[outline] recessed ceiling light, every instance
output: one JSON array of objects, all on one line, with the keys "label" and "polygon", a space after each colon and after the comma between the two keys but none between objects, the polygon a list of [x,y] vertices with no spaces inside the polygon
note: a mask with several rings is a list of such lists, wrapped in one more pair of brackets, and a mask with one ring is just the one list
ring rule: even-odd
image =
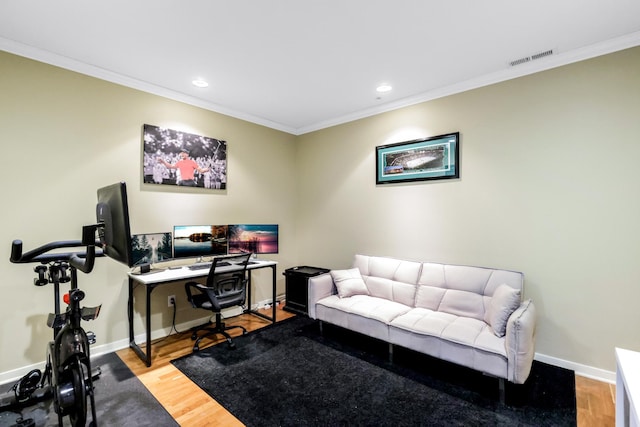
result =
[{"label": "recessed ceiling light", "polygon": [[376,89],[377,92],[382,93],[388,92],[392,90],[392,86],[391,86],[387,84],[385,84],[378,86]]},{"label": "recessed ceiling light", "polygon": [[197,79],[192,81],[192,84],[197,87],[201,88],[205,88],[209,86],[208,82],[204,81],[206,80],[199,79]]}]

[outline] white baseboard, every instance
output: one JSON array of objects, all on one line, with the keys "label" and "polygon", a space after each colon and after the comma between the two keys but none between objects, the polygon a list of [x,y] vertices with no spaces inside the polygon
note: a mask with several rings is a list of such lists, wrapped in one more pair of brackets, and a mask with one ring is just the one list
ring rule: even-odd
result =
[{"label": "white baseboard", "polygon": [[[272,303],[272,299],[266,299],[253,304],[252,303],[251,309],[254,310],[267,308],[271,308],[270,307]],[[276,304],[278,304],[284,300],[285,300],[286,296],[283,294],[276,296]]]},{"label": "white baseboard", "polygon": [[[32,370],[37,369],[44,371],[45,367],[45,360],[34,364],[21,367],[13,370],[2,372],[0,374],[0,384],[12,383],[18,380]],[[129,343],[127,339],[91,347],[91,357],[92,361],[96,357],[105,354],[114,352],[124,348],[128,347]]]},{"label": "white baseboard", "polygon": [[[31,365],[21,367],[10,371],[0,372],[0,384],[13,383],[21,378],[33,369],[45,370],[45,360],[42,361]],[[110,353],[129,347],[129,340],[127,338],[105,344],[91,346],[90,351],[92,360],[99,356]],[[176,329],[181,332],[202,324],[208,320],[210,316],[193,320],[176,325]],[[154,340],[166,337],[173,331],[172,327],[168,327],[151,331],[151,339]],[[223,317],[228,318],[242,314],[242,307],[235,307],[230,309],[222,311]],[[141,333],[135,336],[135,342],[141,344],[145,342],[146,338],[145,333]],[[43,349],[46,345],[47,344],[43,344]]]},{"label": "white baseboard", "polygon": [[559,367],[571,370],[577,375],[608,383],[615,384],[616,378],[615,372],[609,371],[594,367],[577,363],[541,354],[536,353],[534,359],[540,362]]},{"label": "white baseboard", "polygon": [[[577,375],[604,382],[615,384],[615,372],[609,371],[594,367],[538,353],[536,353],[534,359],[540,362],[574,371]],[[44,369],[45,364],[44,360],[38,363],[3,372],[0,373],[0,384],[4,384],[16,381],[29,372],[34,369]],[[93,346],[91,350],[92,359],[98,356],[120,350],[129,346],[128,338],[101,345]],[[208,317],[185,322],[175,326],[178,331],[185,331],[206,321]],[[169,327],[152,331],[151,336],[152,340],[154,340],[165,337],[174,331]],[[242,313],[241,307],[236,307],[231,309],[223,311],[223,316],[227,318],[236,316]],[[262,308],[271,304],[271,300],[265,300],[257,303],[252,306],[253,309]],[[139,334],[135,337],[136,343],[141,343],[145,341],[145,334]],[[278,303],[284,299],[283,295],[277,297]]]}]

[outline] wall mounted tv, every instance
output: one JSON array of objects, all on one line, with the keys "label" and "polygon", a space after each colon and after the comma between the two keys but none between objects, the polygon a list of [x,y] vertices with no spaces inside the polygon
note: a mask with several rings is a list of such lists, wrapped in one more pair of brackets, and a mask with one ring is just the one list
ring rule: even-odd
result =
[{"label": "wall mounted tv", "polygon": [[257,254],[274,254],[278,253],[279,239],[279,228],[277,224],[241,224],[237,225],[228,225],[229,247],[229,253],[251,252]]},{"label": "wall mounted tv", "polygon": [[173,242],[171,232],[165,233],[157,233],[135,234],[132,237],[132,254],[133,266],[145,264],[151,264],[169,260],[173,258]]},{"label": "wall mounted tv", "polygon": [[227,225],[181,225],[179,226],[174,226],[173,235],[173,249],[175,258],[184,258],[201,257],[227,254]]}]

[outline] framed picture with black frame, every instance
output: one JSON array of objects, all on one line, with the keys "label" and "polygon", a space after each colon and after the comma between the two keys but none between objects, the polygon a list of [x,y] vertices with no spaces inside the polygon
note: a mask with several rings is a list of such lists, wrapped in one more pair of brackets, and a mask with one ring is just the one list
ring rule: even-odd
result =
[{"label": "framed picture with black frame", "polygon": [[452,179],[459,178],[459,156],[460,134],[457,132],[448,134],[379,146],[376,147],[376,184],[389,184],[407,182],[431,180]]}]

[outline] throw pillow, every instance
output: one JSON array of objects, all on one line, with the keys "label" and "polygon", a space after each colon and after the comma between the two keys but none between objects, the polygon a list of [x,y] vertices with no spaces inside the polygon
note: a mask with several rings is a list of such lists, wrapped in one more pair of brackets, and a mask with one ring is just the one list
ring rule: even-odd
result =
[{"label": "throw pillow", "polygon": [[503,337],[506,332],[507,321],[511,314],[517,309],[520,304],[520,290],[515,289],[505,284],[501,284],[495,291],[491,300],[488,313],[488,322],[496,336]]},{"label": "throw pillow", "polygon": [[337,288],[339,297],[343,298],[355,295],[370,295],[358,268],[353,268],[346,270],[332,270],[330,273]]}]

